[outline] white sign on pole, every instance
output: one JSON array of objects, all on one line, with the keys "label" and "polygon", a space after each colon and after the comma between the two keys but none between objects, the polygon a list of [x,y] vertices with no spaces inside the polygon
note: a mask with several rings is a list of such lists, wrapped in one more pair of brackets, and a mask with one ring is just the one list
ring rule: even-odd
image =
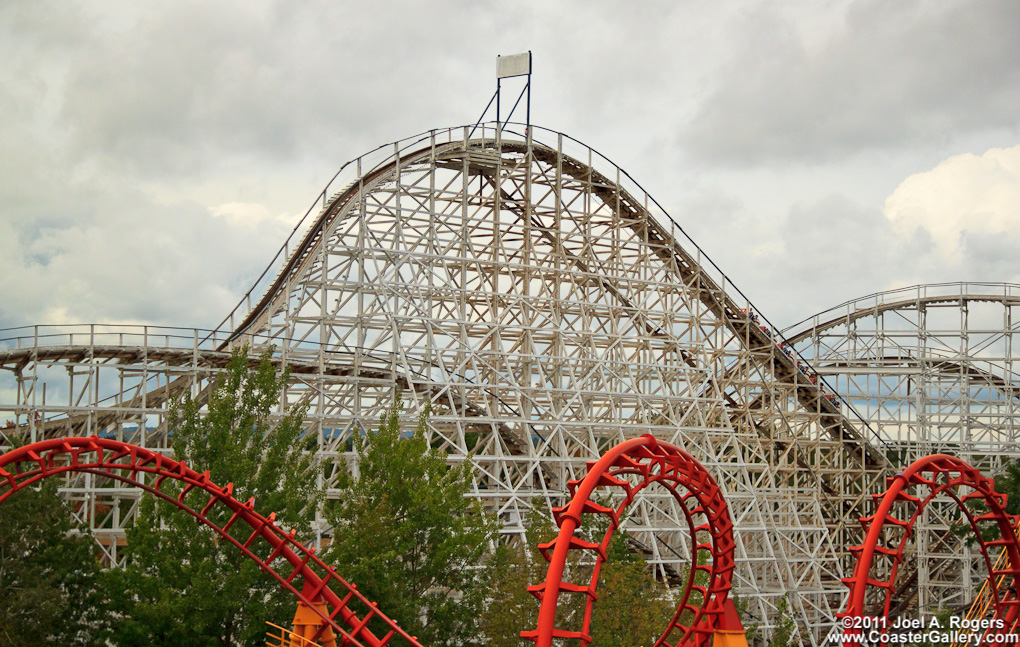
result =
[{"label": "white sign on pole", "polygon": [[499,79],[530,74],[531,61],[529,52],[521,54],[497,57],[497,78]]}]

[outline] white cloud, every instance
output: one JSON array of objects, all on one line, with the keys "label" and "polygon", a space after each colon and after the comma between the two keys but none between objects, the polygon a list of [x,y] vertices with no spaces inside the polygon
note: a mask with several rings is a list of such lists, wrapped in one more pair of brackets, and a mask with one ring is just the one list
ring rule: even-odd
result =
[{"label": "white cloud", "polygon": [[[232,229],[264,229],[263,235],[267,235],[270,228],[274,233],[281,232],[287,227],[292,227],[297,224],[299,217],[294,215],[283,213],[274,216],[264,204],[237,202],[231,202],[212,206],[209,210],[214,217],[224,219]],[[283,242],[283,236],[279,236],[279,242]]]},{"label": "white cloud", "polygon": [[[897,234],[903,236],[923,232],[931,237],[935,253],[940,261],[970,273],[978,261],[988,263],[988,252],[998,256],[1005,252],[1014,258],[1016,246],[1004,244],[1020,242],[1020,146],[990,150],[981,155],[964,154],[951,157],[931,170],[908,177],[885,202],[885,213]],[[996,240],[1001,243],[996,251],[989,246]],[[1018,274],[1015,267],[1010,275]]]}]

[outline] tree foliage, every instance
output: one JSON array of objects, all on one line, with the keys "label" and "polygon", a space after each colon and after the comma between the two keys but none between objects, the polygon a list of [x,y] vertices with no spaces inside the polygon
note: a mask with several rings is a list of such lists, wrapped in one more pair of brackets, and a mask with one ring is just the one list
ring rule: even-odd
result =
[{"label": "tree foliage", "polygon": [[[263,645],[266,619],[285,624],[294,615],[295,599],[232,546],[225,545],[213,531],[167,502],[145,498],[136,525],[128,530],[128,567],[113,574],[119,594],[115,602],[123,616],[115,640],[120,645],[212,646],[217,645]],[[248,368],[247,348],[234,350],[225,370],[211,388],[205,408],[200,395],[187,394],[171,407],[169,421],[175,458],[200,471],[209,470],[215,484],[235,483],[234,497],[243,501],[254,496],[256,508],[264,514],[275,511],[278,525],[307,534],[317,501],[312,457],[302,450],[302,410],[291,410],[278,420],[271,419],[289,375],[275,371],[269,350],[263,354],[256,369]],[[230,531],[242,543],[250,530],[238,523]],[[214,521],[223,526],[228,511],[213,508]]]},{"label": "tree foliage", "polygon": [[797,632],[797,626],[794,618],[789,608],[789,599],[785,594],[777,603],[775,626],[770,643],[770,647],[791,647],[795,642],[798,637]]},{"label": "tree foliage", "polygon": [[104,582],[97,558],[97,548],[89,534],[72,534],[71,511],[56,496],[58,482],[50,479],[37,488],[26,488],[9,497],[0,506],[0,647],[11,647],[36,644],[56,644],[76,646],[104,645],[109,627],[104,595]]},{"label": "tree foliage", "polygon": [[745,636],[749,645],[754,645],[758,641],[760,624],[757,619],[753,614],[748,600],[736,594],[731,590],[730,595],[739,618],[740,618],[745,630]]},{"label": "tree foliage", "polygon": [[602,568],[598,588],[599,598],[593,607],[592,624],[593,643],[607,647],[632,647],[636,645],[652,645],[660,637],[676,611],[676,604],[666,587],[651,575],[644,559],[627,548],[626,532],[618,530],[611,541],[608,552],[609,559]]},{"label": "tree foliage", "polygon": [[555,538],[555,528],[540,512],[541,501],[536,498],[524,522],[527,540],[524,544],[517,543],[499,546],[491,557],[487,571],[487,587],[489,591],[489,601],[480,618],[481,629],[485,642],[492,647],[521,647],[534,644],[519,637],[520,631],[534,629],[536,625],[539,607],[537,599],[527,590],[528,586],[538,584],[544,579],[548,565],[537,549],[538,544],[548,542]]},{"label": "tree foliage", "polygon": [[479,566],[497,527],[485,514],[478,500],[466,498],[470,485],[470,465],[466,462],[449,467],[445,454],[431,448],[426,437],[427,409],[422,414],[412,434],[400,430],[401,403],[398,396],[387,414],[382,416],[378,430],[365,439],[357,435],[354,442],[357,476],[345,472],[340,482],[341,498],[326,506],[326,515],[335,530],[326,560],[337,566],[338,573],[353,583],[386,614],[428,646],[476,644],[478,638],[477,619],[485,604],[485,579]]},{"label": "tree foliage", "polygon": [[[617,530],[610,543],[597,585],[598,599],[594,605],[590,627],[593,643],[610,647],[629,647],[652,644],[659,638],[674,615],[676,607],[670,592],[650,574],[645,560],[628,549],[626,531]],[[549,520],[539,513],[539,503],[535,502],[527,519],[527,547],[503,547],[495,553],[490,573],[491,605],[483,616],[483,626],[486,638],[494,647],[521,647],[532,644],[520,638],[519,631],[537,627],[539,603],[526,589],[527,585],[538,584],[545,580],[548,564],[536,547],[555,538],[556,530]],[[557,608],[558,626],[580,631],[584,610],[584,595],[565,594],[560,596]],[[579,551],[571,555],[564,580],[577,583],[590,581],[592,569],[590,556]],[[606,517],[590,516],[579,530],[580,537],[586,541],[601,541],[609,523]]]},{"label": "tree foliage", "polygon": [[[1020,461],[1013,460],[1006,464],[1004,470],[994,478],[995,491],[1007,496],[1005,512],[1011,515],[1020,515]],[[951,531],[955,536],[963,537],[965,542],[971,546],[976,545],[977,541],[974,531],[962,510],[957,510],[954,522],[951,527]],[[984,541],[989,541],[1001,538],[1000,530],[997,523],[990,521],[978,522],[978,530],[981,534]],[[974,518],[990,511],[983,498],[977,497],[964,500],[963,504]],[[996,560],[994,555],[991,560]]]}]

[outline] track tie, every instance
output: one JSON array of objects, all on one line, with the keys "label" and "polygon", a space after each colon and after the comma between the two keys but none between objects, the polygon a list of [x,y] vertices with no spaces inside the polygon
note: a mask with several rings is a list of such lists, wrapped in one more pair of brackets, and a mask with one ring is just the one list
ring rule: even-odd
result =
[{"label": "track tie", "polygon": [[[288,548],[286,541],[280,541],[282,542],[278,545],[264,562],[267,567]],[[293,540],[296,534],[296,529],[292,529],[287,536],[289,539]]]},{"label": "track tie", "polygon": [[300,573],[302,569],[312,558],[314,554],[314,549],[310,549],[309,553],[306,555],[299,565],[297,565],[291,575],[284,580],[288,583],[292,582],[295,577]]},{"label": "track tie", "polygon": [[887,515],[885,521],[899,527],[904,528],[908,525],[907,522],[896,517],[891,515]]},{"label": "track tie", "polygon": [[183,503],[185,497],[195,486],[195,484],[188,482],[185,486],[180,493],[177,498],[178,502]]},{"label": "track tie", "polygon": [[976,522],[985,521],[1002,521],[1006,520],[1004,516],[1000,513],[995,512],[991,511],[978,516],[975,519]]},{"label": "track tie", "polygon": [[[632,455],[631,456],[632,460],[636,460],[642,462],[650,461],[652,463],[662,463],[663,461],[664,455],[657,453],[646,447],[639,447],[632,451]],[[652,467],[651,463],[648,468]]]},{"label": "track tie", "polygon": [[997,578],[1000,576],[1010,575],[1015,576],[1020,575],[1020,568],[1006,568],[1008,569],[997,570],[993,570],[992,573],[995,578]]},{"label": "track tie", "polygon": [[711,574],[712,570],[712,565],[704,564],[698,564],[696,565],[692,565],[690,569],[692,573],[699,571],[703,572],[707,574]]},{"label": "track tie", "polygon": [[[597,600],[597,594],[591,589],[590,585],[583,585],[566,582],[561,582],[559,588],[561,592],[580,593],[584,594],[592,600]],[[527,590],[537,597],[540,601],[544,595],[546,586],[544,582],[542,584],[529,586]]]},{"label": "track tie", "polygon": [[[603,506],[594,502],[587,500],[582,507],[581,514],[604,514],[610,517],[610,522],[614,530],[619,526],[619,516],[614,508]],[[558,526],[562,526],[562,521],[569,506],[564,506],[552,509],[553,516]],[[574,521],[580,525],[581,519],[579,518]]]},{"label": "track tie", "polygon": [[901,502],[908,502],[915,505],[920,505],[921,501],[919,497],[908,494],[905,490],[900,490],[897,494],[894,501]]},{"label": "track tie", "polygon": [[204,506],[200,514],[203,517],[207,517],[208,513],[216,503],[220,500],[218,496],[214,494],[210,496],[208,503]]},{"label": "track tie", "polygon": [[[311,602],[318,598],[322,591],[322,590],[326,588],[329,577],[328,576],[321,579],[314,589],[306,596]],[[338,613],[340,609],[344,608],[344,605],[339,605],[333,613]],[[301,595],[304,595],[303,591]]]},{"label": "track tie", "polygon": [[632,490],[630,484],[627,482],[609,474],[603,473],[600,477],[597,483],[597,486],[602,486],[619,487],[630,493]]},{"label": "track tie", "polygon": [[[884,546],[876,545],[874,548],[875,552],[885,555],[891,556],[895,556],[898,554],[896,550],[891,549]],[[864,545],[849,546],[847,550],[856,555],[860,555],[864,549]]]},{"label": "track tie", "polygon": [[266,523],[261,520],[257,526],[252,526],[253,530],[249,537],[242,546],[246,549],[261,535],[261,531],[265,528]]},{"label": "track tie", "polygon": [[[582,632],[557,629],[553,629],[552,634],[554,638],[573,639],[579,640],[586,644],[590,644],[592,640],[591,636]],[[536,628],[535,630],[523,631],[520,634],[521,637],[532,641],[537,641],[538,631]]]},{"label": "track tie", "polygon": [[571,497],[572,498],[576,493],[577,488],[580,484],[582,480],[580,479],[574,479],[567,482],[568,491]]},{"label": "track tie", "polygon": [[[604,562],[607,558],[605,551],[599,543],[585,541],[575,536],[571,536],[568,541],[568,550],[591,550],[596,552]],[[559,538],[552,541],[538,545],[538,549],[547,561],[551,561],[550,549],[555,549]]]},{"label": "track tie", "polygon": [[544,597],[544,594],[546,586],[545,581],[541,584],[535,585],[529,585],[526,590],[533,595],[537,600],[542,601]]},{"label": "track tie", "polygon": [[27,455],[30,460],[38,464],[42,473],[46,474],[48,471],[45,460],[38,454],[33,451],[28,451]]},{"label": "track tie", "polygon": [[[867,585],[872,586],[876,586],[887,589],[891,587],[888,582],[882,582],[877,580],[871,579],[867,579]],[[844,585],[853,590],[856,578],[852,577],[843,577],[845,578],[840,578]]]},{"label": "track tie", "polygon": [[343,610],[345,609],[350,600],[354,597],[355,593],[355,588],[352,584],[351,587],[346,595],[337,606],[333,611],[330,616],[331,620]]},{"label": "track tie", "polygon": [[368,623],[374,616],[378,614],[377,603],[372,601],[369,606],[369,610],[355,625],[349,625],[352,636],[358,634],[366,627]]},{"label": "track tie", "polygon": [[621,455],[617,460],[615,464],[616,467],[624,469],[632,469],[637,471],[645,478],[649,477],[651,466],[648,462],[639,461],[627,455]]},{"label": "track tie", "polygon": [[231,517],[224,526],[223,529],[224,532],[228,531],[240,517],[240,511],[233,511]]}]

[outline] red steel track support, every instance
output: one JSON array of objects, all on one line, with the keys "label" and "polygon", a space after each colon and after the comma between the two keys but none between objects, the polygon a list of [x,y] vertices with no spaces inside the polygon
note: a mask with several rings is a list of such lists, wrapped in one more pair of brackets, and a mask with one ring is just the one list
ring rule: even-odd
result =
[{"label": "red steel track support", "polygon": [[[421,647],[417,640],[378,610],[376,604],[363,596],[356,587],[339,576],[309,549],[295,539],[293,531],[286,532],[275,525],[275,513],[265,517],[254,511],[254,498],[244,503],[233,498],[233,483],[221,487],[210,481],[209,472],[201,473],[153,451],[117,441],[94,436],[87,438],[68,438],[45,440],[16,449],[0,456],[0,503],[18,491],[44,478],[69,472],[91,473],[135,486],[169,502],[211,528],[224,540],[260,565],[262,569],[323,619],[322,632],[329,626],[340,638],[340,644],[353,647],[384,647],[397,639],[412,647]],[[246,541],[241,542],[228,532],[240,522],[252,530]],[[161,489],[166,479],[178,481],[184,485],[180,493],[166,493]],[[388,629],[383,637],[376,637],[367,626],[372,619]],[[229,519],[219,526],[212,518]]]},{"label": "red steel track support", "polygon": [[[859,519],[866,533],[863,545],[848,547],[858,558],[852,577],[843,579],[850,591],[847,609],[840,617],[865,617],[867,598],[882,602],[881,616],[888,618],[895,586],[896,575],[915,524],[929,502],[943,493],[955,501],[966,518],[975,536],[988,570],[989,587],[992,592],[996,618],[1004,620],[1005,626],[1000,632],[1015,632],[1020,620],[1020,602],[1015,591],[1020,587],[1020,546],[1015,529],[1017,517],[1006,513],[1006,495],[995,492],[993,479],[986,478],[976,469],[956,457],[939,454],[918,459],[898,475],[887,479],[887,491],[873,495],[877,512]],[[1006,552],[1008,561],[1005,567],[996,569],[989,555],[989,548],[1002,547]],[[980,500],[987,510],[977,513],[964,503],[970,500]],[[998,578],[1011,577],[1011,585],[1000,592],[995,585]],[[928,493],[911,494],[906,490],[918,485],[927,487]],[[982,532],[991,530],[994,525],[999,538],[986,539]],[[849,628],[843,635],[859,634],[861,629]]]},{"label": "red steel track support", "polygon": [[[690,536],[691,567],[677,611],[654,647],[697,646],[709,645],[721,617],[732,582],[734,551],[733,525],[720,488],[703,466],[688,453],[648,434],[619,444],[596,461],[588,463],[588,474],[581,480],[568,483],[574,497],[568,505],[553,511],[560,529],[556,540],[538,547],[550,562],[545,582],[528,588],[541,601],[537,629],[522,632],[520,636],[534,641],[537,647],[551,647],[554,639],[576,639],[586,646],[591,643],[591,618],[599,575],[610,541],[620,522],[622,513],[640,491],[652,484],[659,484],[674,496],[684,514]],[[580,631],[556,627],[556,611],[560,594],[585,595],[584,617]],[[590,551],[596,558],[590,581],[578,583],[563,582],[568,553],[575,550]],[[600,543],[587,542],[575,536],[585,514],[606,515],[609,525]],[[623,492],[622,502],[615,508],[601,505],[590,498],[598,487],[615,488]],[[700,583],[699,573],[707,574],[706,583]]]}]

